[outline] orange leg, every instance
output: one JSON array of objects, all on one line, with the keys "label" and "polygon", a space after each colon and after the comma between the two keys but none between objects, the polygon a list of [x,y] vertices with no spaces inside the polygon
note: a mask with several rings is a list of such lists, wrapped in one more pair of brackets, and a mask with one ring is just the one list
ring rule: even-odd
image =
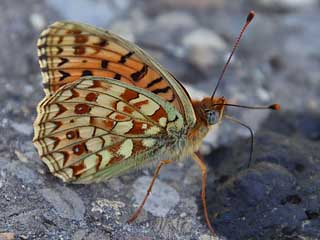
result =
[{"label": "orange leg", "polygon": [[212,226],[211,225],[208,215],[206,203],[206,181],[207,169],[205,164],[203,160],[201,159],[200,154],[199,152],[195,152],[192,156],[200,168],[202,173],[202,187],[201,196],[203,207],[205,219],[208,227],[214,236],[217,236]]},{"label": "orange leg", "polygon": [[139,207],[135,212],[130,218],[127,222],[130,224],[137,218],[143,208],[144,205],[147,199],[150,194],[155,181],[157,177],[162,166],[168,164],[172,163],[172,160],[161,160],[156,169],[151,182],[148,189],[146,194],[142,202]]}]

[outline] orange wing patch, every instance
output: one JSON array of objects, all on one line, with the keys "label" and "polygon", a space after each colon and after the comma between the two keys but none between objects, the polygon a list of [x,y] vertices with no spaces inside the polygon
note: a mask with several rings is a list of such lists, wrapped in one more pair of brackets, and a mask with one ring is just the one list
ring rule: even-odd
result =
[{"label": "orange wing patch", "polygon": [[43,31],[38,41],[38,51],[39,61],[43,77],[44,88],[47,95],[51,95],[64,85],[75,81],[84,76],[97,76],[116,79],[129,84],[144,88],[170,102],[184,115],[183,107],[175,91],[161,73],[155,68],[146,63],[143,55],[136,53],[135,46],[117,36],[102,30],[84,25],[74,23],[62,22],[56,22],[47,29]]}]

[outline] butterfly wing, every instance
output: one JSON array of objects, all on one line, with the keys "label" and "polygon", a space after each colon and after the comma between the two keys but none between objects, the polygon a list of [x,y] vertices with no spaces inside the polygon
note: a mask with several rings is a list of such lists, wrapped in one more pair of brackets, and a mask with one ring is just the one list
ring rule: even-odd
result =
[{"label": "butterfly wing", "polygon": [[173,104],[186,120],[186,124],[192,127],[196,121],[196,117],[189,96],[181,84],[167,71],[150,56],[144,51],[134,44],[127,41],[118,36],[111,33],[88,25],[69,22],[56,22],[47,29],[43,31],[38,41],[38,55],[42,73],[45,92],[47,96],[54,94],[60,87],[68,83],[73,82],[84,76],[97,76],[111,78],[145,89],[159,96],[163,99]]},{"label": "butterfly wing", "polygon": [[103,180],[113,177],[133,168],[138,167],[168,152],[168,148],[172,148],[177,142],[182,140],[180,135],[186,131],[184,119],[174,106],[156,95],[145,90],[116,80],[98,77],[83,77],[78,81],[63,86],[51,96],[43,100],[38,107],[38,116],[34,124],[35,134],[33,141],[41,157],[52,173],[66,181],[72,181],[78,183],[84,183]]}]

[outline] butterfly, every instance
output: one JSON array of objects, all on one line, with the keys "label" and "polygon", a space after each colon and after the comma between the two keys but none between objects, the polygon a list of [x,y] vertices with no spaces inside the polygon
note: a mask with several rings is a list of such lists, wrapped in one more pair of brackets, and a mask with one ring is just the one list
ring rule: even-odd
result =
[{"label": "butterfly", "polygon": [[162,166],[191,155],[202,171],[202,198],[206,222],[210,230],[214,233],[208,217],[205,200],[206,166],[199,153],[199,148],[203,139],[209,131],[221,123],[227,103],[225,98],[206,97],[200,101],[192,100],[183,85],[169,72],[143,50],[134,44],[110,32],[87,25],[73,22],[61,21],[53,24],[41,33],[37,44],[44,89],[46,95],[37,108],[38,114],[34,123],[34,144],[42,160],[48,167],[51,173],[66,182],[79,183],[88,183],[104,181],[132,170],[155,163],[157,167],[152,181],[142,204],[129,220],[130,223],[138,216],[150,192],[154,182]]}]

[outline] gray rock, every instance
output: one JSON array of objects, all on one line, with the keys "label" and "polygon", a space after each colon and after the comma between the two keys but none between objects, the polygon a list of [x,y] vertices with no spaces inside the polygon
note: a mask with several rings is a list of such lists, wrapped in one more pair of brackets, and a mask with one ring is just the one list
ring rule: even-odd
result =
[{"label": "gray rock", "polygon": [[155,20],[155,25],[160,28],[165,27],[170,31],[174,31],[180,28],[183,28],[188,29],[197,27],[197,21],[194,16],[185,12],[181,11],[170,11],[170,12],[159,15]]},{"label": "gray rock", "polygon": [[42,189],[40,191],[43,197],[53,206],[55,210],[61,217],[70,219],[81,220],[83,219],[85,211],[85,207],[83,202],[81,198],[73,191],[69,188],[63,187],[58,187],[60,188],[52,189],[48,188]]},{"label": "gray rock", "polygon": [[[247,170],[249,142],[238,137],[248,138],[248,133],[224,123],[218,131],[213,132],[215,144],[206,149],[208,170],[207,197],[210,217],[218,233],[228,239],[301,239],[319,239],[319,183],[319,131],[320,92],[319,83],[319,26],[320,16],[315,1],[295,1],[268,1],[270,6],[257,2],[212,0],[190,1],[128,1],[89,1],[83,0],[76,4],[63,1],[36,1],[2,0],[0,6],[3,11],[0,15],[0,61],[0,154],[0,233],[15,233],[15,239],[85,239],[89,238],[134,239],[211,239],[210,234],[204,220],[200,195],[201,175],[198,166],[191,160],[182,161],[162,169],[158,180],[171,190],[168,196],[170,208],[165,217],[159,217],[146,208],[134,224],[128,225],[126,221],[134,211],[135,194],[133,185],[145,174],[137,171],[101,184],[79,185],[65,185],[58,179],[51,175],[36,153],[32,144],[32,123],[36,114],[36,105],[44,96],[35,45],[40,32],[44,26],[58,20],[69,19],[111,29],[136,41],[156,58],[183,83],[187,82],[194,88],[202,90],[206,95],[210,95],[224,64],[226,55],[231,47],[247,15],[243,10],[257,6],[257,16],[249,27],[216,95],[226,97],[229,102],[256,105],[279,101],[285,111],[272,114],[262,111],[248,111],[228,108],[228,113],[250,124],[257,134],[254,156],[255,161]],[[194,34],[200,29],[217,34],[228,47],[219,52],[210,47],[214,56],[201,55],[212,65],[194,59],[189,52],[192,46],[216,44],[205,39],[202,34]],[[184,45],[183,40],[187,35],[193,45]],[[165,209],[160,203],[151,199],[151,203]],[[153,196],[162,191],[154,189]],[[139,197],[145,194],[147,185]],[[174,198],[178,192],[178,203]]]},{"label": "gray rock", "polygon": [[39,31],[43,29],[45,27],[46,23],[46,22],[43,15],[36,13],[34,13],[30,15],[30,21],[32,25],[35,29]]},{"label": "gray rock", "polygon": [[[211,156],[214,160],[209,161],[219,178],[215,183],[209,182],[207,186],[217,186],[208,192],[209,212],[216,215],[212,220],[218,232],[229,239],[242,239],[246,238],[265,239],[281,239],[291,236],[298,236],[307,238],[316,239],[320,237],[320,231],[318,225],[320,197],[319,193],[316,189],[320,189],[319,178],[320,163],[318,142],[302,138],[300,127],[295,128],[290,123],[294,119],[289,117],[291,113],[284,113],[277,117],[279,124],[272,125],[274,120],[266,120],[265,128],[271,125],[274,130],[279,129],[277,133],[263,132],[257,134],[253,165],[246,170],[247,158],[245,142],[236,142],[233,146],[213,152]],[[304,228],[307,220],[311,220],[311,224],[307,223],[308,229]],[[320,132],[320,128],[316,128],[315,132]]]},{"label": "gray rock", "polygon": [[[151,213],[155,216],[164,217],[176,206],[180,199],[178,192],[175,189],[164,183],[160,180],[158,178],[152,189],[152,191],[144,207],[145,210]],[[144,176],[139,178],[133,183],[134,195],[134,200],[137,207],[141,203],[145,195],[150,183],[152,179],[151,177]]]},{"label": "gray rock", "polygon": [[24,134],[25,135],[31,135],[32,131],[33,133],[33,128],[31,124],[29,123],[19,123],[11,121],[10,124],[12,128],[13,128],[20,133]]},{"label": "gray rock", "polygon": [[205,70],[210,67],[220,62],[219,58],[221,58],[226,49],[226,44],[222,38],[217,34],[211,30],[202,28],[203,29],[197,29],[188,33],[188,34],[183,37],[182,42],[182,46],[186,47],[187,53],[187,58],[193,63],[201,69]]}]

